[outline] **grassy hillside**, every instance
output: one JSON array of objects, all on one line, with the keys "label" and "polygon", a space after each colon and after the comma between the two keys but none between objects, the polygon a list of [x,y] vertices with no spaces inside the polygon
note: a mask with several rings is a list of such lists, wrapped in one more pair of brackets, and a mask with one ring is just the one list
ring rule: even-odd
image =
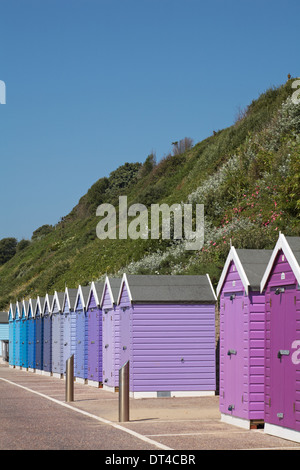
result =
[{"label": "grassy hillside", "polygon": [[[35,230],[31,241],[0,267],[0,309],[7,308],[10,301],[51,293],[55,290],[64,290],[66,285],[72,288],[101,278],[107,273],[114,275],[124,271],[134,273],[209,273],[216,285],[229,248],[230,238],[236,247],[253,248],[272,248],[280,230],[287,235],[300,235],[300,105],[292,103],[292,79],[280,87],[269,89],[247,107],[232,126],[226,129],[213,131],[213,135],[182,153],[176,151],[156,163],[151,155],[143,163],[125,164],[112,173],[109,178],[100,178],[80,200],[71,212],[54,226],[48,226]],[[148,207],[153,203],[203,203],[205,211],[205,244],[201,251],[186,251],[183,241],[153,240],[99,240],[96,235],[96,226],[100,219],[96,215],[96,209],[99,204],[106,202],[117,205],[120,194],[128,196],[128,206],[134,203],[142,203]]]}]

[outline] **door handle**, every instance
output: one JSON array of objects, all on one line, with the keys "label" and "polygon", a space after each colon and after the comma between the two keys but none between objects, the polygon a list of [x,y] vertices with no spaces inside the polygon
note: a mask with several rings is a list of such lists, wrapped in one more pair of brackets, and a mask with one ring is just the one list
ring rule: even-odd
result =
[{"label": "door handle", "polygon": [[280,360],[282,356],[288,356],[290,354],[289,350],[279,350],[277,356]]},{"label": "door handle", "polygon": [[229,349],[227,353],[227,355],[231,356],[232,355],[236,355],[237,353],[237,351],[233,349]]}]

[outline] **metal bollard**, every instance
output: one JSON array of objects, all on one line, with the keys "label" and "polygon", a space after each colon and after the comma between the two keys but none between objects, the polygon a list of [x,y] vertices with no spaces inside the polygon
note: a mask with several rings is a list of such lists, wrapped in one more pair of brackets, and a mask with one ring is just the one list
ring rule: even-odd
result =
[{"label": "metal bollard", "polygon": [[119,371],[119,422],[129,421],[129,360],[124,365]]},{"label": "metal bollard", "polygon": [[68,402],[74,401],[74,355],[72,355],[66,362],[66,384],[65,397],[65,401]]}]

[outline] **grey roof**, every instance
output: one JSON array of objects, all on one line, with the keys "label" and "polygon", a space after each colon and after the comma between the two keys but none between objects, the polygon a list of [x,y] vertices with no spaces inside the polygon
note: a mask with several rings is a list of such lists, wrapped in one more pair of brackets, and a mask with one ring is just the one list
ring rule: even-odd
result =
[{"label": "grey roof", "polygon": [[[67,288],[70,302],[69,308],[71,309],[69,310],[74,310],[75,306],[75,303],[77,295],[78,289],[71,289]],[[63,302],[65,303],[65,301],[66,291],[65,293]],[[65,305],[62,305],[62,309],[64,306]]]},{"label": "grey roof", "polygon": [[36,310],[37,300],[36,298],[31,298],[30,301],[31,299],[32,311],[32,315],[34,315]]},{"label": "grey roof", "polygon": [[287,236],[285,237],[296,259],[300,267],[300,237],[293,237]]},{"label": "grey roof", "polygon": [[28,300],[24,300],[24,303],[22,303],[22,311],[23,309],[23,304],[25,307],[25,313],[27,316],[29,306],[29,302]]},{"label": "grey roof", "polygon": [[261,281],[269,261],[272,254],[272,250],[258,249],[236,249],[236,251],[250,284],[250,288],[253,290],[259,290]]},{"label": "grey roof", "polygon": [[118,297],[120,289],[122,278],[110,278],[109,276],[109,281],[112,293],[113,298],[112,301],[116,304],[118,300]]},{"label": "grey roof", "polygon": [[4,324],[8,323],[8,312],[2,312],[1,310],[0,315],[0,324]]},{"label": "grey roof", "polygon": [[81,286],[82,293],[84,301],[84,304],[86,307],[88,299],[91,286],[89,285],[85,286]]},{"label": "grey roof", "polygon": [[[40,305],[41,307],[41,312],[39,313],[42,313],[44,309],[45,297],[41,297],[39,296]],[[37,308],[37,302],[36,304],[36,310]]]},{"label": "grey roof", "polygon": [[126,275],[133,302],[176,302],[180,303],[195,302],[215,302],[216,300],[208,278],[206,275]]},{"label": "grey roof", "polygon": [[[58,292],[56,291],[57,296],[59,304],[59,310],[62,310],[63,309],[63,305],[64,297],[65,293],[63,292]],[[54,305],[54,301],[55,293],[52,300],[52,306]]]},{"label": "grey roof", "polygon": [[[51,312],[52,306],[54,295],[52,295],[48,294],[49,306],[49,313]],[[44,299],[44,303],[42,305],[42,312],[44,313],[46,305],[47,294]]]},{"label": "grey roof", "polygon": [[104,287],[104,282],[100,282],[102,281],[98,282],[94,282],[95,287],[98,298],[99,304],[100,305],[101,300]]}]

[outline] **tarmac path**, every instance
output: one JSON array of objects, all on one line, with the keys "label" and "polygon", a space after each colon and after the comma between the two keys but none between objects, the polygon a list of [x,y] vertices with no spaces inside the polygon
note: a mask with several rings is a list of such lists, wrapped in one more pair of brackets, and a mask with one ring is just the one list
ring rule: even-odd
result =
[{"label": "tarmac path", "polygon": [[116,456],[118,451],[149,451],[155,455],[181,454],[193,456],[193,451],[210,450],[300,450],[300,444],[265,434],[263,430],[246,430],[221,422],[218,406],[218,396],[207,397],[177,398],[130,399],[130,422],[118,423],[118,393],[114,393],[79,383],[74,383],[74,402],[65,403],[65,380],[16,369],[0,364],[0,450],[97,450],[116,451],[105,455]]}]

